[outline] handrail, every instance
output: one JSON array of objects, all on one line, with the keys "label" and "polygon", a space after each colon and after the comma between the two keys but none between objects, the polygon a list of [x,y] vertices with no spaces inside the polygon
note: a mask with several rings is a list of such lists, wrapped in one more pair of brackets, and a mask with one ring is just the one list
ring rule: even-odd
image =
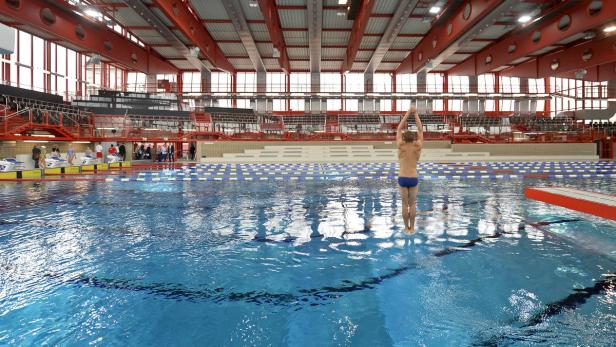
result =
[{"label": "handrail", "polygon": [[6,121],[9,119],[22,114],[31,110],[31,109],[27,107],[25,108],[8,115],[4,116],[1,116],[5,119],[3,120]]}]

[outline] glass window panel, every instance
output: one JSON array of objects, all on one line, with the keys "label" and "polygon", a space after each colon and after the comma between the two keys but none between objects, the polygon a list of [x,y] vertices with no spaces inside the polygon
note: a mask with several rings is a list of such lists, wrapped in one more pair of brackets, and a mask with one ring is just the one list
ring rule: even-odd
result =
[{"label": "glass window panel", "polygon": [[24,65],[32,66],[32,35],[21,31],[19,31],[19,62]]}]

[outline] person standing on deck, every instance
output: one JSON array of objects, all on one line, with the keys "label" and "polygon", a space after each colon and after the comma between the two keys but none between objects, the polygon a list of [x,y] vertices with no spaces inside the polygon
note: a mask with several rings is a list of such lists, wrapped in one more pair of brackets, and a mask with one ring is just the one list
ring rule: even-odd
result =
[{"label": "person standing on deck", "polygon": [[120,144],[119,145],[119,154],[123,162],[124,161],[126,160],[126,148],[124,144],[124,143]]},{"label": "person standing on deck", "polygon": [[39,168],[39,159],[41,155],[41,149],[35,145],[32,150],[32,159],[34,162],[34,168]]},{"label": "person standing on deck", "polygon": [[95,146],[96,158],[98,159],[99,163],[102,163],[103,161],[103,148],[101,143],[100,142]]},{"label": "person standing on deck", "polygon": [[[411,106],[399,124],[397,130],[396,140],[398,149],[399,165],[399,174],[398,181],[402,202],[402,214],[405,226],[405,231],[410,234],[415,233],[416,203],[418,188],[418,183],[417,163],[420,157],[423,144],[423,127],[419,116],[415,107]],[[418,130],[416,134],[408,129],[407,119],[413,113]]]}]

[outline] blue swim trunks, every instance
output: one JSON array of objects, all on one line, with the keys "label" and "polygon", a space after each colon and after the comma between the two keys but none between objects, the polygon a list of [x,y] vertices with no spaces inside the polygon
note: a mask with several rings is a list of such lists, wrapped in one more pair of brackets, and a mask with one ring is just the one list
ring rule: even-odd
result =
[{"label": "blue swim trunks", "polygon": [[401,187],[410,188],[416,187],[418,184],[418,178],[416,177],[398,177],[398,182]]}]

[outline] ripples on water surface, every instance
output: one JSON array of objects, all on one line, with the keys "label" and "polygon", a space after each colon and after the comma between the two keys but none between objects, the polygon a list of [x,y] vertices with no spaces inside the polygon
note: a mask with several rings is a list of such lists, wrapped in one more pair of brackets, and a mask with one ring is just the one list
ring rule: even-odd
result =
[{"label": "ripples on water surface", "polygon": [[[616,271],[616,224],[591,217],[523,199],[523,184],[545,184],[539,181],[434,181],[420,184],[418,234],[410,238],[401,233],[396,182],[295,182],[294,183],[224,182],[116,183],[84,182],[50,182],[42,184],[0,183],[0,345],[80,345],[345,346],[577,345],[607,346],[616,342],[616,281],[602,275]],[[572,180],[561,184],[614,193],[616,185],[609,180]],[[536,222],[554,222],[533,227]]]}]

